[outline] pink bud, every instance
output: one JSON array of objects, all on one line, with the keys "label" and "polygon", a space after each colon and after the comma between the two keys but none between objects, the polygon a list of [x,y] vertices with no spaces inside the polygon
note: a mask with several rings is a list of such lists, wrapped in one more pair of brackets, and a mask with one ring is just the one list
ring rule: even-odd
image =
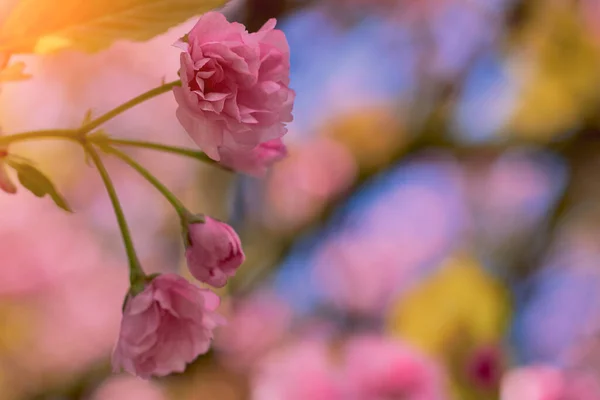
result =
[{"label": "pink bud", "polygon": [[223,287],[226,283],[228,278],[234,275],[238,267],[244,262],[245,258],[238,235],[231,226],[206,216],[204,223],[193,223],[188,226],[189,245],[186,251],[186,257],[191,274],[197,279],[214,287]]},{"label": "pink bud", "polygon": [[128,299],[125,305],[119,338],[113,354],[112,365],[116,373],[121,369],[145,379],[155,376],[163,376],[176,372],[183,372],[187,364],[191,362],[198,356],[205,353],[209,350],[214,328],[223,323],[222,317],[215,312],[220,301],[217,295],[208,290],[198,288],[176,274],[164,274],[153,279],[142,292]]}]

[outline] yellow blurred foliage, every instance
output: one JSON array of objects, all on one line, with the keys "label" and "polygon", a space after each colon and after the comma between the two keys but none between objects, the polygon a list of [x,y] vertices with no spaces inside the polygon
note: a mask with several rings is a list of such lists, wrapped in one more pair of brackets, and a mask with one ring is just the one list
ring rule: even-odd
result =
[{"label": "yellow blurred foliage", "polygon": [[516,106],[516,110],[507,127],[510,133],[524,138],[543,140],[549,139],[574,127],[587,116],[596,112],[600,98],[600,51],[593,39],[585,29],[576,12],[563,2],[539,2],[536,17],[518,36],[516,45],[523,48],[526,67],[518,63],[516,73],[525,83]]},{"label": "yellow blurred foliage", "polygon": [[486,344],[496,342],[503,334],[509,311],[509,296],[503,286],[488,275],[472,257],[465,255],[458,255],[449,259],[438,272],[401,298],[389,316],[388,327],[392,334],[402,338],[433,355],[447,356],[448,344],[456,340],[457,334],[475,343]]},{"label": "yellow blurred foliage", "polygon": [[33,52],[41,55],[48,54],[71,47],[73,45],[72,41],[68,38],[57,36],[48,35],[40,38],[36,43]]},{"label": "yellow blurred foliage", "polygon": [[406,143],[406,137],[403,132],[397,111],[388,106],[381,106],[367,109],[358,113],[339,116],[324,127],[323,133],[346,147],[353,155],[361,169],[371,169],[386,165],[390,162],[395,152]]},{"label": "yellow blurred foliage", "polygon": [[0,28],[0,52],[13,53],[26,53],[33,52],[45,54],[66,48],[73,48],[91,52],[103,49],[120,39],[139,41],[147,40],[192,17],[223,5],[227,0],[61,0],[57,3],[53,0],[21,0],[1,8],[0,20],[3,22]]}]

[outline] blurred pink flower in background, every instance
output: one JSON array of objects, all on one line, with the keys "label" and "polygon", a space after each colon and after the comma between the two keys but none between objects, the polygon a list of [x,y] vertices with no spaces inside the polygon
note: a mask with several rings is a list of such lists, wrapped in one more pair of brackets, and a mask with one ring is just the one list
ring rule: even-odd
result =
[{"label": "blurred pink flower in background", "polygon": [[[21,304],[27,308],[27,331],[19,333],[23,339],[23,346],[16,346],[11,352],[17,367],[27,370],[27,390],[36,390],[39,384],[50,382],[64,382],[77,377],[79,373],[108,358],[118,330],[122,297],[127,288],[127,271],[122,264],[105,251],[101,243],[87,225],[82,214],[70,215],[56,207],[49,198],[38,199],[25,190],[15,196],[0,196],[0,250],[3,262],[0,271],[0,299],[7,304]],[[16,327],[7,325],[2,328],[8,332]]]},{"label": "blurred pink flower in background", "polygon": [[407,271],[402,264],[402,256],[395,242],[386,237],[376,238],[363,237],[359,234],[355,236],[347,235],[332,239],[325,246],[315,265],[314,276],[327,297],[334,304],[343,309],[368,315],[382,315],[395,297]]},{"label": "blurred pink flower in background", "polygon": [[62,278],[60,283],[33,296],[32,300],[35,307],[32,332],[28,334],[33,339],[24,353],[20,356],[29,373],[39,376],[48,375],[63,380],[85,370],[101,360],[107,360],[118,332],[123,293],[127,290],[127,270],[120,264],[99,263],[91,270],[74,271]]},{"label": "blurred pink flower in background", "polygon": [[343,399],[366,400],[382,400],[400,398],[406,400],[439,400],[446,399],[444,378],[441,369],[437,364],[406,345],[398,341],[375,336],[371,337],[352,338],[346,345],[344,380],[348,395]]},{"label": "blurred pink flower in background", "polygon": [[[356,215],[349,215],[347,219],[361,222],[349,225],[347,230],[324,243],[318,253],[314,267],[314,277],[326,298],[338,307],[355,312],[376,316],[385,314],[391,302],[398,298],[402,290],[419,279],[422,268],[460,238],[461,222],[456,222],[462,210],[453,204],[460,200],[460,190],[451,195],[433,185],[409,180],[398,184],[397,188],[392,188],[363,213]],[[452,173],[449,180],[459,188],[461,181]],[[454,164],[447,163],[447,170],[452,171]]]},{"label": "blurred pink flower in background", "polygon": [[276,162],[280,161],[287,156],[287,149],[281,139],[274,139],[260,144],[250,151],[237,151],[224,147],[219,149],[221,160],[221,164],[234,170],[258,177],[262,177],[266,174],[268,169]]},{"label": "blurred pink flower in background", "polygon": [[[64,286],[66,278],[79,273],[88,274],[107,262],[107,257],[103,255],[103,248],[81,218],[75,215],[71,215],[57,208],[48,197],[40,199],[24,190],[16,196],[0,195],[0,251],[3,261],[0,270],[0,296],[26,295],[37,292],[50,286]],[[111,265],[114,260],[108,261]]]},{"label": "blurred pink flower in background", "polygon": [[245,256],[238,235],[232,227],[222,222],[206,216],[204,223],[196,223],[188,225],[188,235],[189,245],[186,250],[186,256],[190,272],[196,279],[215,287],[224,287],[228,278],[234,276],[237,269],[245,260]]},{"label": "blurred pink flower in background", "polygon": [[596,0],[584,0],[580,2],[581,6],[581,12],[582,18],[587,26],[593,33],[600,44],[600,3]]},{"label": "blurred pink flower in background", "polygon": [[220,160],[218,147],[227,147],[235,151],[251,149],[263,142],[283,136],[287,131],[284,123],[291,122],[294,93],[289,87],[289,48],[283,31],[274,29],[276,21],[271,18],[257,33],[248,33],[243,25],[236,23],[229,23],[220,12],[208,12],[200,17],[193,29],[175,45],[185,50],[181,55],[181,87],[175,87],[173,91],[178,104],[177,117],[182,125],[202,150],[214,160]]},{"label": "blurred pink flower in background", "polygon": [[290,149],[290,156],[276,164],[267,183],[267,203],[263,212],[267,224],[276,229],[294,229],[318,213],[324,206],[326,202],[342,192],[351,185],[357,175],[357,166],[354,158],[347,148],[332,139],[318,138]]},{"label": "blurred pink flower in background", "polygon": [[549,366],[540,365],[519,368],[508,372],[503,379],[501,391],[501,400],[600,400],[600,386],[596,376],[575,371],[565,371]]},{"label": "blurred pink flower in background", "polygon": [[373,336],[358,336],[332,346],[320,339],[313,339],[301,341],[273,352],[266,357],[256,370],[253,382],[253,399],[260,400],[337,400],[383,400],[393,398],[400,398],[408,400],[443,400],[447,398],[445,391],[445,379],[441,369],[434,362],[402,343],[388,338]]},{"label": "blurred pink flower in background", "polygon": [[146,379],[152,376],[163,376],[176,372],[183,372],[187,364],[191,362],[199,355],[205,353],[209,350],[214,328],[223,323],[222,318],[215,311],[219,305],[220,300],[217,295],[208,290],[198,288],[183,278],[175,274],[164,274],[153,279],[142,292],[128,299],[124,309],[119,338],[113,354],[113,370],[118,371],[122,368],[128,372]]},{"label": "blurred pink flower in background", "polygon": [[286,347],[273,352],[265,357],[255,370],[252,385],[252,400],[344,400],[342,389],[342,379],[339,373],[334,367],[327,343],[320,340],[309,339]]},{"label": "blurred pink flower in background", "polygon": [[277,345],[288,335],[292,320],[292,311],[286,302],[272,292],[254,292],[250,297],[237,300],[232,304],[232,310],[226,315],[228,323],[218,329],[215,338],[215,346],[226,365],[232,369],[241,370],[247,370],[266,353]]},{"label": "blurred pink flower in background", "polygon": [[152,382],[142,380],[128,376],[116,376],[111,377],[101,384],[91,397],[91,400],[167,400],[168,398],[161,387]]},{"label": "blurred pink flower in background", "polygon": [[[451,208],[448,202],[447,193],[425,184],[411,183],[400,186],[381,198],[366,214],[363,219],[364,224],[361,230],[362,239],[372,243],[380,241],[387,241],[394,244],[396,251],[396,262],[408,271],[412,271],[441,251],[456,239],[453,235],[458,228],[455,219],[463,211]],[[450,164],[447,167],[450,172],[454,166]],[[458,187],[461,182],[457,179],[455,183]]]},{"label": "blurred pink flower in background", "polygon": [[533,160],[525,153],[516,151],[505,154],[489,167],[474,166],[470,172],[472,177],[472,196],[474,200],[475,210],[479,211],[476,220],[494,227],[494,232],[499,235],[509,235],[517,226],[525,226],[535,221],[545,210],[538,205],[548,199],[553,188],[552,177],[547,170]]}]

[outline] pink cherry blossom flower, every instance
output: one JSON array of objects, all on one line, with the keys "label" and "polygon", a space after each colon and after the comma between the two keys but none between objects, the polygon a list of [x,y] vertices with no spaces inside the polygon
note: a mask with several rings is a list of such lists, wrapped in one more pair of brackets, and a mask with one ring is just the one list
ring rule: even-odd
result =
[{"label": "pink cherry blossom flower", "polygon": [[502,381],[501,394],[501,400],[600,400],[600,384],[595,376],[585,372],[567,371],[559,369],[554,367],[542,365],[537,365],[515,369],[506,374]]},{"label": "pink cherry blossom flower", "polygon": [[271,18],[257,33],[248,33],[243,25],[236,23],[229,23],[223,15],[217,12],[208,12],[202,16],[192,30],[175,45],[182,48],[180,74],[182,85],[173,89],[175,98],[179,106],[176,113],[178,120],[192,138],[208,156],[215,160],[220,161],[219,148],[224,147],[237,151],[244,150],[249,151],[261,143],[283,136],[287,131],[284,123],[292,121],[292,110],[295,93],[289,87],[289,47],[283,31],[274,29],[277,20]]},{"label": "pink cherry blossom flower", "polygon": [[347,399],[360,400],[381,400],[395,398],[410,400],[439,400],[446,399],[444,388],[445,384],[441,371],[435,363],[411,348],[400,342],[386,338],[365,336],[352,339],[347,343],[344,376],[348,392]]},{"label": "pink cherry blossom flower", "polygon": [[204,223],[196,223],[188,225],[188,234],[189,244],[186,250],[186,256],[190,272],[196,279],[215,287],[223,287],[226,283],[228,278],[234,275],[237,269],[246,259],[238,236],[231,226],[206,216]]},{"label": "pink cherry blossom flower", "polygon": [[287,149],[281,139],[274,139],[260,144],[250,151],[236,151],[229,148],[223,147],[218,150],[221,157],[221,164],[237,171],[258,177],[263,177],[271,165],[287,156]]},{"label": "pink cherry blossom flower", "polygon": [[176,372],[183,372],[187,364],[191,362],[198,356],[205,353],[209,350],[214,328],[224,322],[215,311],[220,301],[217,295],[210,291],[198,288],[176,274],[164,274],[153,279],[141,293],[127,299],[121,324],[120,335],[113,354],[112,364],[115,371],[124,370],[145,379],[154,376],[163,376]]}]

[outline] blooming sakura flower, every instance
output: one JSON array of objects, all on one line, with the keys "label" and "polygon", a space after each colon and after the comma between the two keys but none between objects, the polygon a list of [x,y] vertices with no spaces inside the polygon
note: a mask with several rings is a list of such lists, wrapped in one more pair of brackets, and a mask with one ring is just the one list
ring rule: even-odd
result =
[{"label": "blooming sakura flower", "polygon": [[217,295],[210,291],[198,288],[176,274],[163,274],[153,279],[142,292],[126,300],[119,338],[113,354],[112,364],[115,372],[121,369],[145,379],[154,376],[164,376],[174,372],[183,372],[187,364],[193,361],[197,356],[205,353],[209,350],[214,328],[222,323],[222,317],[215,312],[220,301]]},{"label": "blooming sakura flower", "polygon": [[228,278],[234,275],[238,267],[244,262],[245,258],[238,235],[229,225],[205,216],[205,223],[193,223],[188,226],[188,236],[189,244],[186,250],[186,256],[190,272],[196,279],[215,287],[223,287],[226,283]]},{"label": "blooming sakura flower", "polygon": [[287,154],[287,149],[281,139],[274,139],[260,144],[250,151],[236,151],[225,147],[219,148],[219,152],[221,159],[221,164],[237,171],[243,172],[257,177],[261,177],[265,175],[269,167],[276,162],[284,158]]},{"label": "blooming sakura flower", "polygon": [[226,148],[236,151],[249,151],[261,143],[282,137],[287,131],[284,123],[292,121],[292,110],[295,93],[289,87],[289,47],[283,31],[274,29],[277,20],[271,18],[257,33],[248,33],[243,25],[236,23],[229,23],[223,15],[217,12],[208,12],[202,16],[192,30],[175,45],[182,48],[180,74],[182,85],[173,89],[175,98],[179,106],[176,113],[178,119],[187,132],[206,154],[213,159],[219,161],[221,157],[219,149]]}]

